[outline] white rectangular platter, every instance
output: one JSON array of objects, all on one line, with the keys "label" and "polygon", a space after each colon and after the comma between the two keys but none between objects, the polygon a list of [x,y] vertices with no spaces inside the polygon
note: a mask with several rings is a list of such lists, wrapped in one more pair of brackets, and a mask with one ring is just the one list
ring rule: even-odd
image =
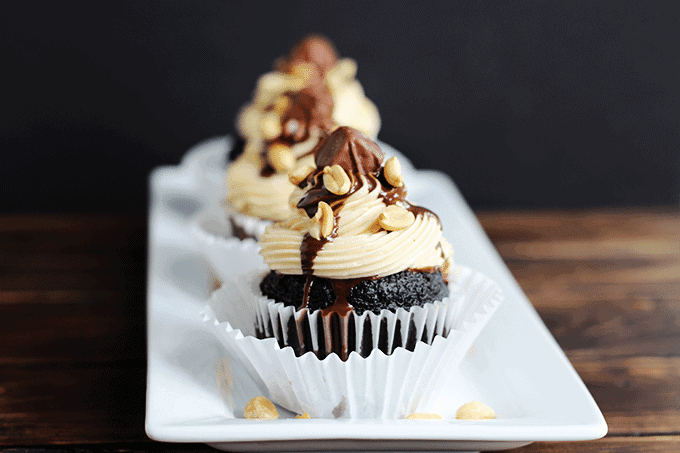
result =
[{"label": "white rectangular platter", "polygon": [[[564,441],[596,439],[605,435],[608,427],[594,400],[506,267],[452,181],[442,173],[431,171],[414,171],[408,177],[409,200],[437,212],[442,222],[445,235],[454,248],[456,262],[483,272],[496,282],[505,293],[505,300],[474,343],[458,372],[464,385],[448,389],[435,408],[445,419],[436,421],[390,420],[299,420],[283,409],[279,421],[254,421],[241,418],[245,402],[262,392],[239,364],[203,324],[199,314],[208,296],[212,275],[189,229],[191,216],[222,198],[220,178],[230,139],[218,138],[195,147],[179,166],[158,168],[151,176],[148,289],[148,365],[146,433],[154,440],[172,442],[203,442],[220,449],[237,451],[382,450],[498,450],[520,446],[535,441]],[[455,410],[469,400],[479,400],[494,408],[499,418],[489,421],[456,421]]]}]

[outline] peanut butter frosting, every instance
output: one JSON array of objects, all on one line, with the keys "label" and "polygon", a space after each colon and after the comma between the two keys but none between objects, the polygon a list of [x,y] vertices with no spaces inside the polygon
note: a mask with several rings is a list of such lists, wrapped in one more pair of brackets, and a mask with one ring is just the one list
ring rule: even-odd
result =
[{"label": "peanut butter frosting", "polygon": [[274,221],[285,219],[295,212],[286,202],[294,187],[289,181],[287,174],[295,168],[314,163],[310,153],[317,143],[339,124],[354,126],[372,137],[376,137],[380,124],[377,108],[364,95],[362,87],[355,78],[356,64],[349,59],[340,60],[334,47],[325,37],[310,35],[295,45],[289,54],[275,63],[276,71],[264,75],[258,81],[253,101],[242,110],[237,121],[239,132],[245,139],[244,154],[229,168],[227,174],[227,200],[230,206],[237,211],[251,216]]},{"label": "peanut butter frosting", "polygon": [[349,279],[386,276],[405,270],[441,270],[445,277],[452,261],[452,249],[442,235],[442,228],[438,217],[430,211],[407,202],[405,198],[406,190],[401,177],[398,160],[392,158],[383,166],[384,155],[377,145],[357,131],[347,127],[340,127],[318,146],[314,153],[314,166],[300,167],[310,172],[300,171],[291,176],[298,185],[290,197],[290,206],[296,213],[287,220],[269,226],[260,240],[261,254],[271,269],[283,274],[310,275],[332,279]]}]

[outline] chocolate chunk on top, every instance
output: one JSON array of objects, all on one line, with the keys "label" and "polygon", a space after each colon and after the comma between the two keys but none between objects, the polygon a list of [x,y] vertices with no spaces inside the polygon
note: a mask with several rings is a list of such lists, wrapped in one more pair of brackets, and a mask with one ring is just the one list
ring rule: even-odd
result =
[{"label": "chocolate chunk on top", "polygon": [[319,144],[315,152],[315,163],[317,168],[321,169],[326,166],[339,165],[348,173],[361,174],[377,173],[380,169],[384,156],[378,145],[353,128],[344,126],[335,130],[326,140]]},{"label": "chocolate chunk on top", "polygon": [[281,138],[292,143],[298,143],[307,139],[312,131],[329,131],[333,125],[332,114],[334,105],[332,96],[327,86],[323,82],[311,84],[298,92],[287,93],[291,101],[289,107],[281,116],[282,131]]},{"label": "chocolate chunk on top", "polygon": [[338,54],[333,44],[326,37],[315,34],[310,34],[294,45],[288,56],[277,61],[276,65],[276,69],[282,72],[290,72],[293,66],[300,63],[311,63],[315,65],[324,73],[330,70],[338,61]]}]

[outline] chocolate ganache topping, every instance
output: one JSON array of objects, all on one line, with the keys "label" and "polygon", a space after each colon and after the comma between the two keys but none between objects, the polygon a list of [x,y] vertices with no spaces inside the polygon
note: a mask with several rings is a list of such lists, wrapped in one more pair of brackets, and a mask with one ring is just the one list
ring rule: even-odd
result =
[{"label": "chocolate ganache topping", "polygon": [[268,177],[276,173],[286,174],[295,167],[298,160],[309,155],[319,139],[326,136],[334,126],[332,117],[333,107],[333,98],[324,79],[313,72],[307,86],[299,91],[285,93],[274,101],[268,108],[264,128],[268,128],[260,153],[262,161],[261,170],[261,177]]},{"label": "chocolate ganache topping", "polygon": [[292,92],[284,94],[290,101],[290,106],[281,116],[281,134],[277,139],[291,143],[297,143],[307,140],[312,133],[323,131],[330,131],[333,126],[332,114],[333,108],[333,100],[328,88],[321,78],[298,92]]},{"label": "chocolate ganache topping", "polygon": [[314,152],[315,156],[315,163],[318,168],[322,168],[327,166],[338,165],[351,174],[362,174],[377,173],[384,158],[384,154],[377,144],[367,138],[357,130],[345,126],[337,129],[324,141],[319,144]]},{"label": "chocolate ganache topping", "polygon": [[442,236],[441,225],[436,215],[429,210],[408,203],[398,161],[394,156],[383,165],[384,155],[377,145],[357,131],[347,127],[339,127],[314,150],[316,169],[311,168],[308,175],[297,180],[297,186],[290,199],[291,204],[299,210],[291,219],[269,226],[260,240],[262,256],[273,271],[283,275],[306,275],[303,297],[298,308],[307,308],[308,296],[316,278],[322,278],[331,281],[336,300],[323,310],[344,314],[353,310],[348,301],[352,289],[362,281],[373,280],[404,271],[425,272],[441,272],[446,280],[453,250]]},{"label": "chocolate ganache topping", "polygon": [[338,53],[330,40],[323,36],[315,34],[310,34],[294,45],[294,46],[286,57],[281,58],[275,62],[275,69],[281,72],[291,72],[294,67],[300,63],[311,63],[318,67],[324,74],[334,67],[338,60]]}]

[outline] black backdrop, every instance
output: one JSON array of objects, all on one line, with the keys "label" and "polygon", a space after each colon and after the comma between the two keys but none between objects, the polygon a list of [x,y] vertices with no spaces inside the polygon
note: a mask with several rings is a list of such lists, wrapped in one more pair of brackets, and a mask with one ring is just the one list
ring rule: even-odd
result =
[{"label": "black backdrop", "polygon": [[0,3],[1,84],[0,211],[145,211],[147,178],[153,166],[176,163],[190,146],[206,138],[230,133],[237,108],[249,98],[257,77],[269,69],[273,60],[309,31],[324,33],[334,41],[341,55],[356,58],[363,88],[380,110],[384,124],[379,137],[407,154],[419,168],[438,168],[451,176],[474,208],[527,208],[677,205],[680,194],[680,47],[678,2],[554,2],[532,1],[508,2],[467,1],[455,2],[241,2],[48,2],[8,1]]}]

